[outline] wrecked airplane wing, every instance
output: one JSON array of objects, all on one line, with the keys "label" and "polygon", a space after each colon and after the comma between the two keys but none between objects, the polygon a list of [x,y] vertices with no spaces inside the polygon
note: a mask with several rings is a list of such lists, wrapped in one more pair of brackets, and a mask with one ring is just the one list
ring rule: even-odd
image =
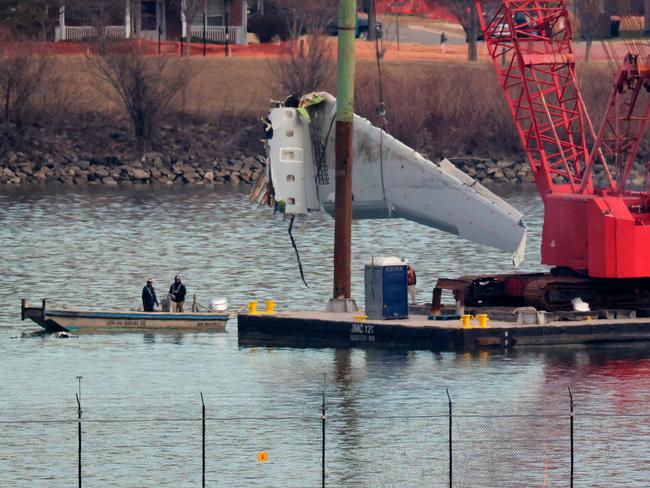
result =
[{"label": "wrecked airplane wing", "polygon": [[[523,261],[526,242],[526,228],[520,212],[446,160],[435,164],[360,116],[355,115],[353,125],[354,130],[353,193],[353,218],[361,219],[403,218],[457,235],[474,242],[484,244],[511,253],[516,267]],[[279,208],[288,214],[299,215],[323,208],[332,216],[334,212],[335,117],[337,100],[327,93],[315,93],[302,97],[299,108],[290,108],[278,103],[272,108],[268,118],[267,139],[268,162],[266,177],[271,184],[273,197]]]}]

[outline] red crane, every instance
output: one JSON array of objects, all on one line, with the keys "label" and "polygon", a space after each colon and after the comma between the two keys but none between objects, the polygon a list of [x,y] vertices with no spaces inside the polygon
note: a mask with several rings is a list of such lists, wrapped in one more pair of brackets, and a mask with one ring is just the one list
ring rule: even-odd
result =
[{"label": "red crane", "polygon": [[488,50],[495,67],[545,208],[542,241],[542,263],[554,267],[551,274],[517,274],[463,278],[451,282],[450,288],[462,291],[469,304],[526,303],[547,308],[566,306],[573,297],[580,296],[596,305],[647,306],[650,301],[650,231],[649,164],[645,163],[645,181],[641,187],[634,187],[630,178],[640,144],[646,130],[650,108],[650,69],[648,57],[641,47],[628,42],[628,53],[617,69],[603,122],[596,134],[582,98],[576,73],[571,29],[565,0],[500,0],[495,11],[487,12],[495,3],[476,0],[479,18]]}]

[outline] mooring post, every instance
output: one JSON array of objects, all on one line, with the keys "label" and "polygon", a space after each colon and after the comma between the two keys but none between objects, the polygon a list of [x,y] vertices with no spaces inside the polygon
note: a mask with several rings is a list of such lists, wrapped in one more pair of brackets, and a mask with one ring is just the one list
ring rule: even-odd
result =
[{"label": "mooring post", "polygon": [[82,411],[79,394],[76,394],[76,398],[78,407],[78,487],[82,488]]},{"label": "mooring post", "polygon": [[325,478],[326,474],[325,467],[326,443],[326,432],[325,434],[326,426],[326,402],[325,398],[326,378],[326,374],[324,374],[324,381],[322,393],[321,421],[322,425],[322,474],[321,472],[322,480],[322,488],[325,488]]},{"label": "mooring post", "polygon": [[570,402],[570,488],[573,488],[574,484],[574,406],[571,388],[569,386],[568,390]]},{"label": "mooring post", "polygon": [[206,411],[203,394],[200,393],[202,405],[202,488],[205,488],[206,484],[206,475],[205,477],[206,469]]},{"label": "mooring post", "polygon": [[453,417],[452,412],[452,401],[448,390],[446,387],[446,392],[448,400],[449,418],[449,436],[448,440],[449,448],[449,468],[448,466],[449,474],[449,488],[452,488],[453,482],[453,448],[452,425],[452,421]]},{"label": "mooring post", "polygon": [[333,299],[351,298],[351,237],[352,209],[353,117],[355,58],[356,4],[356,0],[339,0],[337,88],[336,93],[337,98],[335,161],[335,220],[334,253],[334,282]]}]

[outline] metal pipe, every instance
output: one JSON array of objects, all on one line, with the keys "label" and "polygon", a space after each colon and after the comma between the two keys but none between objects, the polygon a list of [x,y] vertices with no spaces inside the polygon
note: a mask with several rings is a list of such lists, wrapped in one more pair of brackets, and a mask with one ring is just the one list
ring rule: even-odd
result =
[{"label": "metal pipe", "polygon": [[337,88],[336,138],[335,189],[334,283],[333,298],[351,298],[351,236],[352,214],[352,165],[353,161],[352,144],[355,62],[356,1],[357,0],[339,0]]},{"label": "metal pipe", "polygon": [[323,403],[321,407],[321,423],[322,433],[321,446],[322,450],[321,455],[321,487],[325,488],[325,423],[327,420],[325,402],[325,385],[323,385]]},{"label": "metal pipe", "polygon": [[446,393],[448,398],[449,416],[449,488],[452,488],[453,482],[453,448],[452,425],[452,418],[453,420],[452,411],[452,403],[448,389],[446,389]]},{"label": "metal pipe", "polygon": [[82,412],[79,394],[76,394],[76,398],[78,406],[78,488],[82,488],[82,423],[81,425]]},{"label": "metal pipe", "polygon": [[570,401],[570,488],[573,488],[574,484],[574,406],[571,388],[569,387],[568,389]]},{"label": "metal pipe", "polygon": [[206,471],[206,410],[203,395],[201,391],[202,413],[202,488],[205,488],[206,484],[206,475],[205,477]]}]

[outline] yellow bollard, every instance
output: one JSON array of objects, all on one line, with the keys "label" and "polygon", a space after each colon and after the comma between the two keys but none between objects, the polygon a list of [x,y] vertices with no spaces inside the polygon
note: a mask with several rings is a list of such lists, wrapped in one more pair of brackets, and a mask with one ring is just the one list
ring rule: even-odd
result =
[{"label": "yellow bollard", "polygon": [[272,300],[266,300],[265,303],[266,309],[266,313],[274,313],[275,311],[276,302]]},{"label": "yellow bollard", "polygon": [[465,328],[469,328],[471,325],[470,320],[471,322],[471,315],[462,315],[461,318],[461,322],[463,327]]},{"label": "yellow bollard", "polygon": [[248,302],[248,313],[251,314],[257,314],[257,301],[252,301]]},{"label": "yellow bollard", "polygon": [[489,318],[487,314],[477,314],[476,317],[477,318],[479,322],[479,326],[482,328],[487,328],[487,325]]}]

